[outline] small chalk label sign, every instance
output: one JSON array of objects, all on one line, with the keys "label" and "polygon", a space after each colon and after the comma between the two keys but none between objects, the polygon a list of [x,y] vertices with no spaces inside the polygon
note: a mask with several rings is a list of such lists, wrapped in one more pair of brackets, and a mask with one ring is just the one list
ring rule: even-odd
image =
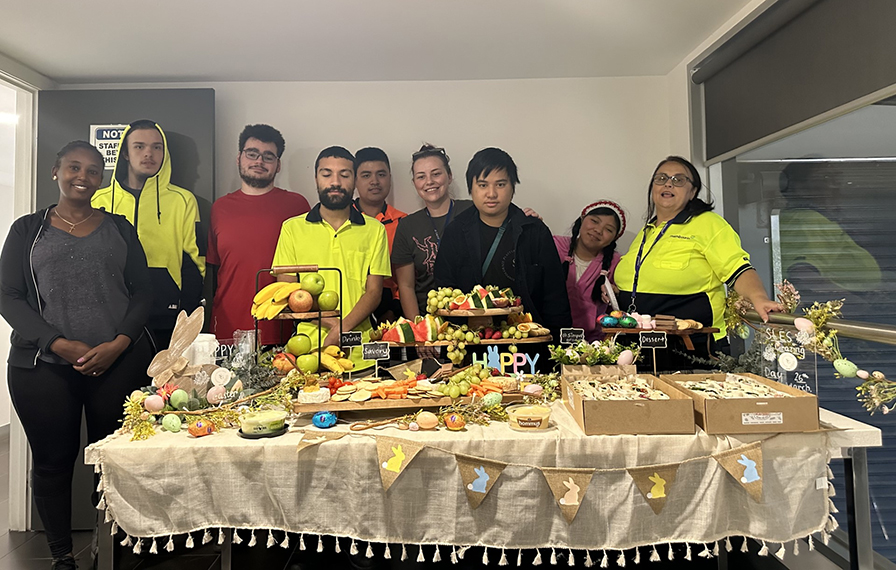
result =
[{"label": "small chalk label sign", "polygon": [[650,331],[648,332],[640,332],[639,334],[640,348],[647,348],[656,349],[658,348],[663,349],[667,348],[667,333],[663,331]]},{"label": "small chalk label sign", "polygon": [[360,331],[350,331],[341,333],[341,347],[347,347],[362,346],[362,335]]},{"label": "small chalk label sign", "polygon": [[362,358],[365,360],[388,360],[390,356],[389,343],[387,342],[374,342],[372,343],[366,343],[362,345]]},{"label": "small chalk label sign", "polygon": [[568,345],[576,344],[585,340],[585,333],[584,329],[578,328],[560,328],[560,344],[570,344]]}]

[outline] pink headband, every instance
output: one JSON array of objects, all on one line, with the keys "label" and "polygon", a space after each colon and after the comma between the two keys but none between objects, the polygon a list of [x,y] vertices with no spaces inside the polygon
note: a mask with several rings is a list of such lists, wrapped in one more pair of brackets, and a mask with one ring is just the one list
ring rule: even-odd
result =
[{"label": "pink headband", "polygon": [[617,238],[623,234],[626,227],[626,218],[621,206],[615,202],[607,200],[602,200],[593,203],[585,207],[582,211],[580,217],[584,218],[589,212],[597,208],[603,207],[604,208],[608,208],[614,211],[620,220],[620,227],[617,234]]}]

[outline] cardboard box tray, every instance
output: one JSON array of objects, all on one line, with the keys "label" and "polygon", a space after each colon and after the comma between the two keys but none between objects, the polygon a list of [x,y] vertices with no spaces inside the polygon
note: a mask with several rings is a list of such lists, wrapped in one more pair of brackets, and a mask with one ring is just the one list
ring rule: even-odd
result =
[{"label": "cardboard box tray", "polygon": [[696,422],[708,434],[774,433],[787,432],[805,432],[819,430],[818,405],[816,396],[760,376],[746,373],[736,375],[750,378],[789,395],[789,397],[720,399],[708,398],[699,392],[686,389],[679,382],[703,380],[709,378],[715,380],[724,380],[727,374],[661,375],[661,380],[674,385],[693,400]]},{"label": "cardboard box tray", "polygon": [[[564,403],[579,426],[586,435],[659,434],[695,434],[694,409],[692,400],[681,391],[655,376],[640,374],[640,377],[649,380],[651,386],[669,395],[670,400],[596,400],[586,399],[573,389],[572,382],[583,379],[611,381],[618,377],[618,372],[611,376],[606,374],[598,375],[563,373],[561,380],[562,396]],[[599,367],[606,372],[620,367]]]}]

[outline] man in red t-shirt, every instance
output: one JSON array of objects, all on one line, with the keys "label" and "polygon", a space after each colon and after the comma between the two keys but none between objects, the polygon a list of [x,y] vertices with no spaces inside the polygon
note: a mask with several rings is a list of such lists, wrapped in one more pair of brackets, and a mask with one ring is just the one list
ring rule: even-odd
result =
[{"label": "man in red t-shirt", "polygon": [[[282,224],[285,220],[308,212],[311,206],[302,195],[274,187],[275,176],[280,170],[280,159],[285,147],[285,142],[280,132],[267,124],[247,125],[239,137],[239,151],[237,163],[242,184],[238,190],[216,200],[212,206],[206,263],[212,267],[214,290],[212,316],[212,331],[221,343],[231,344],[234,330],[254,330],[251,306],[256,290],[256,272],[271,266]],[[280,321],[259,321],[259,339],[261,344],[281,344],[287,340],[292,332],[289,326]],[[258,287],[263,287],[275,280],[266,273],[260,276]]]},{"label": "man in red t-shirt", "polygon": [[[361,212],[380,221],[386,230],[390,255],[399,219],[408,215],[385,202],[392,190],[391,166],[388,157],[384,151],[375,147],[369,147],[358,150],[355,156],[355,181],[358,197],[354,202],[354,207]],[[384,289],[380,304],[374,312],[373,316],[379,323],[386,320],[393,321],[402,314],[400,302],[398,300],[398,287],[393,277],[384,280]]]}]

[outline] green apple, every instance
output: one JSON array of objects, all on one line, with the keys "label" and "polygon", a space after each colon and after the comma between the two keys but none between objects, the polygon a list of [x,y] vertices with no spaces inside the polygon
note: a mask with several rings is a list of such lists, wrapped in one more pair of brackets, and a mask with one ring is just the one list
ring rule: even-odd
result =
[{"label": "green apple", "polygon": [[307,273],[302,275],[301,282],[302,289],[309,292],[312,296],[317,297],[324,290],[325,284],[324,278],[318,273]]},{"label": "green apple", "polygon": [[319,364],[317,354],[306,354],[298,357],[296,360],[296,366],[303,372],[309,374],[317,373]]},{"label": "green apple", "polygon": [[312,345],[310,337],[304,334],[297,334],[290,338],[286,345],[286,351],[295,356],[299,356],[304,355],[310,352]]},{"label": "green apple", "polygon": [[327,290],[329,291],[323,291],[318,298],[319,307],[323,311],[333,311],[339,306],[339,295],[334,291]]}]

